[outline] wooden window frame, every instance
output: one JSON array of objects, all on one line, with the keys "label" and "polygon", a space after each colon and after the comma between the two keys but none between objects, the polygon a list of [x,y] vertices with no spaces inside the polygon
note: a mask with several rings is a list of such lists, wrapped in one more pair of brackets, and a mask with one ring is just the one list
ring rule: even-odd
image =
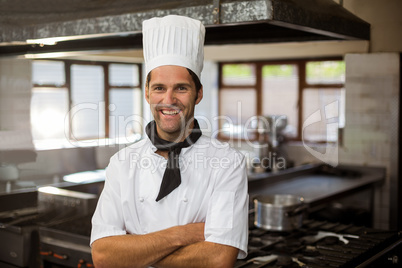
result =
[{"label": "wooden window frame", "polygon": [[[110,102],[109,97],[111,89],[132,89],[139,88],[142,94],[141,86],[142,84],[142,65],[139,63],[117,62],[109,61],[96,61],[76,60],[54,59],[43,59],[43,61],[54,61],[63,62],[64,66],[65,84],[61,85],[45,84],[33,84],[33,88],[45,88],[57,90],[60,89],[67,89],[68,93],[68,106],[69,112],[72,108],[71,79],[71,66],[75,64],[78,65],[90,65],[101,66],[103,70],[104,76],[104,88],[105,114],[105,138],[109,138],[110,134],[109,125],[109,109],[108,109]],[[137,65],[138,69],[138,84],[134,85],[125,85],[115,86],[110,84],[109,73],[109,66],[113,64],[125,65]],[[70,112],[69,115],[69,140],[72,140],[72,120]],[[79,140],[89,140],[87,138]]]},{"label": "wooden window frame", "polygon": [[[219,92],[226,89],[241,89],[245,88],[254,89],[256,92],[256,112],[257,112],[256,116],[261,116],[263,108],[262,97],[263,92],[262,77],[262,67],[268,65],[295,65],[298,73],[298,99],[297,103],[298,109],[298,117],[297,134],[295,138],[289,139],[292,141],[301,141],[301,137],[303,116],[303,91],[307,89],[332,89],[337,88],[341,89],[345,87],[345,83],[316,83],[312,84],[307,82],[306,71],[306,66],[308,62],[323,61],[344,61],[343,57],[321,57],[319,58],[311,58],[301,59],[283,60],[261,61],[227,61],[218,63],[218,87]],[[223,82],[223,74],[222,69],[225,64],[242,64],[255,65],[256,71],[256,81],[255,85],[244,85],[238,86],[234,85],[225,85]],[[225,140],[229,140],[229,138],[221,135],[219,130],[218,139]],[[218,105],[219,116],[221,116],[220,110],[222,99],[219,98]],[[256,137],[255,141],[259,140],[259,134],[257,131]],[[314,143],[323,143],[327,141],[318,141]],[[236,140],[243,140],[245,139],[232,138]]]}]

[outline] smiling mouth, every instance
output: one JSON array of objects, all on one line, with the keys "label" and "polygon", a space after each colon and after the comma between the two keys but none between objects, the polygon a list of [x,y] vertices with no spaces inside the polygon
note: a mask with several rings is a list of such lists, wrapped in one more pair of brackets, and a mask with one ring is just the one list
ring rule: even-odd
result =
[{"label": "smiling mouth", "polygon": [[161,113],[164,115],[175,115],[179,113],[181,111],[179,110],[161,110]]}]

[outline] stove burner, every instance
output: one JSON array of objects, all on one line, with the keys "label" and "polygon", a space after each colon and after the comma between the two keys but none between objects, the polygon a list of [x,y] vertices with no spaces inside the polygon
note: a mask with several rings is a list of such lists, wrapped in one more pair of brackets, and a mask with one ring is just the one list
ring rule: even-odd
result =
[{"label": "stove burner", "polygon": [[254,237],[250,239],[248,244],[250,247],[254,247],[259,248],[264,246],[265,245],[261,240],[261,238],[258,238]]},{"label": "stove burner", "polygon": [[275,251],[279,252],[280,253],[294,253],[301,249],[304,246],[302,242],[300,239],[294,238],[290,238],[276,244],[274,247]]},{"label": "stove burner", "polygon": [[340,241],[338,237],[334,236],[329,236],[325,237],[319,241],[318,240],[317,244],[322,245],[334,245],[345,244],[344,242]]}]

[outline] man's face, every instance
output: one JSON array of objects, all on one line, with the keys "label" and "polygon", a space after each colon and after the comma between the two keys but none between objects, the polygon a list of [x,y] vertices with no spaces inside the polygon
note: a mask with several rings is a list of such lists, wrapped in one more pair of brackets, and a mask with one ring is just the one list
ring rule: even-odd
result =
[{"label": "man's face", "polygon": [[[160,138],[170,141],[178,142],[184,140],[189,133],[185,130],[186,126],[191,129],[193,125],[193,121],[195,105],[201,101],[203,93],[201,88],[197,93],[194,81],[186,68],[179,66],[168,65],[158,67],[152,70],[151,78],[146,89],[146,99],[150,106],[152,113],[157,125],[157,131]],[[190,121],[191,124],[187,126]]]}]

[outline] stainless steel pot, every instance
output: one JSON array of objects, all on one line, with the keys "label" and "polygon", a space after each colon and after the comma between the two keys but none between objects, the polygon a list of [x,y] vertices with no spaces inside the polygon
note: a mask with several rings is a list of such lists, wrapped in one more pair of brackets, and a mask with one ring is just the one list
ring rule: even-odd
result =
[{"label": "stainless steel pot", "polygon": [[302,227],[303,213],[307,208],[307,207],[304,203],[303,197],[292,195],[265,195],[255,197],[254,201],[255,217],[254,223],[256,227],[267,230],[278,231],[290,231]]}]

